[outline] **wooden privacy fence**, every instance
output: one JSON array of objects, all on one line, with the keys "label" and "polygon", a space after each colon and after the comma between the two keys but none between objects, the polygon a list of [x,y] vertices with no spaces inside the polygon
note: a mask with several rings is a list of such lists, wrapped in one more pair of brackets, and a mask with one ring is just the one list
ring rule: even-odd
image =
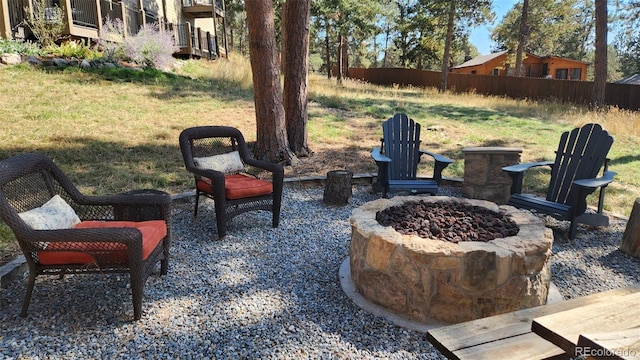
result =
[{"label": "wooden privacy fence", "polygon": [[[536,100],[550,99],[577,104],[587,104],[591,102],[591,95],[594,82],[506,76],[479,75],[448,73],[447,89],[456,92],[472,92],[485,95],[507,96],[514,98],[524,98]],[[423,87],[439,87],[441,80],[441,72],[399,68],[349,68],[348,73],[350,78],[357,79],[380,85],[391,85],[396,84],[404,86],[409,85]],[[640,85],[607,83],[605,103],[623,109],[640,110]]]}]

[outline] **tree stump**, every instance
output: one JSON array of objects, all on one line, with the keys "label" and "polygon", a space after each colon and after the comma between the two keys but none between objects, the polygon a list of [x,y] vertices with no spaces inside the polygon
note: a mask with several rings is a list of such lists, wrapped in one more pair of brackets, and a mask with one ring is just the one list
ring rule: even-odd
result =
[{"label": "tree stump", "polygon": [[640,198],[637,198],[634,203],[631,213],[624,232],[622,242],[620,246],[620,250],[632,256],[636,257],[640,257]]},{"label": "tree stump", "polygon": [[323,201],[325,204],[338,205],[345,205],[351,201],[352,193],[352,179],[353,173],[346,170],[335,170],[327,172],[323,197]]}]

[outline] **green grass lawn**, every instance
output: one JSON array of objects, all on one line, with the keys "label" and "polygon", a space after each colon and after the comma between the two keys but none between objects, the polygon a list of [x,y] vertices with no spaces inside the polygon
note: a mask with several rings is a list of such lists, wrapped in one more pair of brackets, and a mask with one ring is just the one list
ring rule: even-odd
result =
[{"label": "green grass lawn", "polygon": [[[232,56],[232,62],[222,61],[213,63],[194,61],[184,62],[175,74],[148,70],[143,72],[121,69],[86,72],[78,69],[44,70],[25,65],[0,68],[0,81],[3,85],[0,106],[3,119],[0,141],[0,159],[24,152],[40,152],[52,157],[84,192],[96,194],[109,194],[137,188],[156,188],[175,193],[190,189],[193,181],[184,169],[177,141],[181,129],[198,125],[228,125],[238,127],[250,141],[255,140],[255,116],[252,96],[250,68],[246,60]],[[471,146],[506,146],[523,148],[522,162],[552,159],[561,133],[584,123],[597,122],[612,133],[616,139],[610,154],[610,168],[619,174],[607,192],[606,210],[628,216],[635,199],[640,196],[640,143],[640,114],[615,109],[605,113],[595,113],[574,105],[469,95],[441,94],[431,89],[383,87],[348,80],[341,86],[319,74],[310,77],[309,143],[316,155],[303,160],[311,170],[314,163],[323,154],[357,173],[376,171],[369,154],[371,147],[380,145],[381,121],[398,112],[405,112],[423,125],[423,148],[452,157],[457,162],[445,170],[444,176],[463,177],[463,148]],[[545,173],[527,177],[527,186],[533,191],[544,191]],[[299,175],[304,172],[288,168],[286,173]]]}]

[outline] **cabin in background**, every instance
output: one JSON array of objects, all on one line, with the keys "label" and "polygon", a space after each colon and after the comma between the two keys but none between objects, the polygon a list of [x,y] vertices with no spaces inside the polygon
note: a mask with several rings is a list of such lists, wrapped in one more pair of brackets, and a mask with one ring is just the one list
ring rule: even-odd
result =
[{"label": "cabin in background", "polygon": [[[542,57],[529,53],[525,53],[523,62],[524,70],[524,76],[528,77],[560,79],[561,80],[569,80],[586,81],[586,76],[588,63],[581,61],[555,56],[546,56]],[[512,66],[508,51],[503,51],[485,55],[479,56],[451,68],[451,72],[465,74],[490,75],[500,76],[509,75],[515,75],[515,68]]]}]

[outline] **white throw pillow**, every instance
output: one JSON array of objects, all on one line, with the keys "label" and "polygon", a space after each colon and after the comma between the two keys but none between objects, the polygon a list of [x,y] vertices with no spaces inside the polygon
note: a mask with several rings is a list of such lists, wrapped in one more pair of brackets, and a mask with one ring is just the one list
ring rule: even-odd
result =
[{"label": "white throw pillow", "polygon": [[229,153],[218,155],[211,156],[207,157],[194,157],[194,162],[197,167],[204,169],[208,169],[217,171],[222,172],[226,174],[232,173],[244,170],[244,165],[242,162],[238,151],[234,151]]},{"label": "white throw pillow", "polygon": [[23,221],[36,230],[48,230],[65,229],[70,228],[81,222],[81,221],[71,206],[63,199],[58,195],[56,195],[40,207],[20,213],[19,214]]}]

